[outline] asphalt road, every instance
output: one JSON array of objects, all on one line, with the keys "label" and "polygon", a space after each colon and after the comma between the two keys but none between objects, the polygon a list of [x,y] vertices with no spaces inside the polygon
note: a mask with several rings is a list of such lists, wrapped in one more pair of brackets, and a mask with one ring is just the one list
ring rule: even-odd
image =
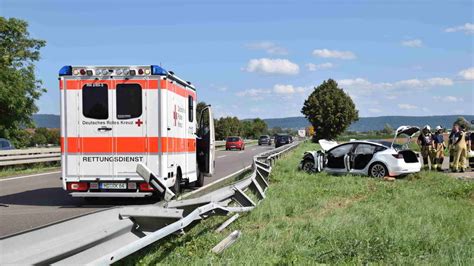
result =
[{"label": "asphalt road", "polygon": [[[100,199],[89,202],[81,198],[74,198],[68,195],[62,188],[59,172],[55,172],[21,178],[16,178],[0,180],[0,237],[70,218],[83,214],[114,206],[123,205],[150,204],[154,200],[146,199]],[[214,176],[206,178],[205,185],[233,173],[252,163],[253,156],[262,152],[273,148],[273,146],[249,146],[243,151],[216,151],[216,172]]]}]

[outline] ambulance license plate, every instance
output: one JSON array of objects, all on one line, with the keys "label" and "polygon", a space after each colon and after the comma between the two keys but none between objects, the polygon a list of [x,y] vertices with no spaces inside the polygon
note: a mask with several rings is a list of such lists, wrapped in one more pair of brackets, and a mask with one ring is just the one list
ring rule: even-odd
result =
[{"label": "ambulance license plate", "polygon": [[101,189],[125,189],[127,188],[127,184],[125,183],[101,183],[100,186]]}]

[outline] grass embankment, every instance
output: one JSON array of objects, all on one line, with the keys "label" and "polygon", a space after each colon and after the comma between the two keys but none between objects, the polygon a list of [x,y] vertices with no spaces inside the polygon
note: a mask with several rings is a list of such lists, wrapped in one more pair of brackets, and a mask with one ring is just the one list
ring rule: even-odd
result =
[{"label": "grass embankment", "polygon": [[[331,176],[323,173],[310,175],[296,170],[303,151],[316,147],[311,144],[304,144],[286,159],[278,161],[271,175],[271,184],[265,199],[251,212],[241,217],[222,233],[213,232],[227,217],[210,218],[192,228],[183,237],[171,237],[132,256],[120,263],[153,264],[158,263],[183,265],[194,264],[233,264],[237,265],[282,264],[307,264],[326,263],[351,264],[372,263],[395,264],[450,264],[473,265],[474,225],[474,182],[460,181],[443,174],[426,172],[391,182],[356,176]],[[220,255],[213,255],[209,250],[233,230],[242,230],[242,236],[235,244]]]},{"label": "grass embankment", "polygon": [[42,173],[46,172],[55,171],[59,171],[60,169],[60,163],[58,162],[55,162],[51,163],[41,163],[21,165],[16,166],[0,167],[0,179],[4,179],[10,177],[25,175]]}]

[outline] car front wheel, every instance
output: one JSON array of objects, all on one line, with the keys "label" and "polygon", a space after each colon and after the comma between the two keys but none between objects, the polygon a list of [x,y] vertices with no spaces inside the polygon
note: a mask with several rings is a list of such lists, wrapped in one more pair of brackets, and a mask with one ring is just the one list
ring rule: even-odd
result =
[{"label": "car front wheel", "polygon": [[373,177],[374,178],[383,178],[388,175],[388,172],[386,166],[381,163],[376,163],[372,165],[369,170],[369,176]]},{"label": "car front wheel", "polygon": [[314,165],[315,165],[313,160],[309,159],[305,159],[302,164],[302,170],[308,173],[313,173],[314,171]]}]

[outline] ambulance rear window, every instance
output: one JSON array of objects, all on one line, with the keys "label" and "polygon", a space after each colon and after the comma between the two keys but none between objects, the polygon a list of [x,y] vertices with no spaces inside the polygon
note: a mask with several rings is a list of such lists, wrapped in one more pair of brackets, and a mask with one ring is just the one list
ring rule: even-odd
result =
[{"label": "ambulance rear window", "polygon": [[83,109],[83,115],[88,118],[97,119],[108,119],[108,88],[107,84],[87,84],[83,86],[82,93],[82,97],[83,101],[82,105]]},{"label": "ambulance rear window", "polygon": [[142,113],[142,87],[138,84],[118,84],[116,88],[117,115],[117,119],[128,119],[140,117]]}]

